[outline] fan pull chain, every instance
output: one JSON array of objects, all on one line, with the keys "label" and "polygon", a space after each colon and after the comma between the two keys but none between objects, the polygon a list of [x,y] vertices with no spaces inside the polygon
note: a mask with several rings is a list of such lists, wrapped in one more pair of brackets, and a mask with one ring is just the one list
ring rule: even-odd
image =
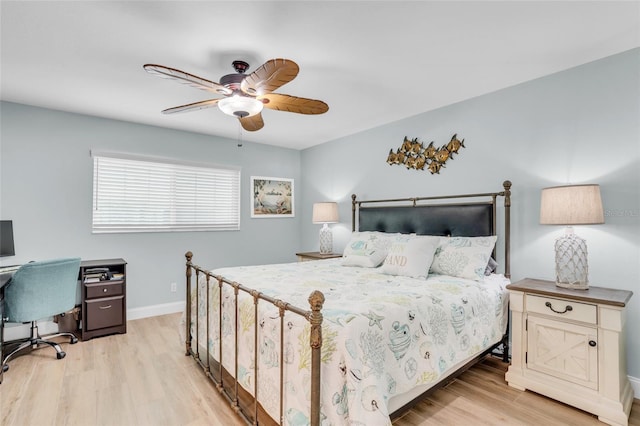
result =
[{"label": "fan pull chain", "polygon": [[240,123],[240,121],[238,121],[238,141],[237,145],[239,148],[243,147],[242,134],[242,127]]}]

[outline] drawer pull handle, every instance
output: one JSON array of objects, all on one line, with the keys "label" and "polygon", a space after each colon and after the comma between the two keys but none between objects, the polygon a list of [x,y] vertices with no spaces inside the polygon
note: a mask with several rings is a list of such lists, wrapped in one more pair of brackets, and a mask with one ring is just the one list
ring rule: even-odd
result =
[{"label": "drawer pull handle", "polygon": [[559,311],[554,309],[551,303],[551,302],[546,301],[545,305],[547,307],[555,313],[562,314],[572,311],[573,309],[571,305],[568,305],[566,306],[564,311]]},{"label": "drawer pull handle", "polygon": [[103,291],[105,293],[109,290],[106,288],[104,288]]},{"label": "drawer pull handle", "polygon": [[99,309],[103,310],[108,309],[109,309],[113,306],[112,305],[109,305],[105,306],[99,306]]},{"label": "drawer pull handle", "polygon": [[589,343],[589,346],[594,347],[596,346],[596,342],[593,340],[591,340],[587,343]]}]

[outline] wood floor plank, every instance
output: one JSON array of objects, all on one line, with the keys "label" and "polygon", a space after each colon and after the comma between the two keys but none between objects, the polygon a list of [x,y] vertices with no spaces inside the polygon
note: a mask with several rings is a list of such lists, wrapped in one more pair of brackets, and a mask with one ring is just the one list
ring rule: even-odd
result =
[{"label": "wood floor plank", "polygon": [[[62,382],[60,392],[60,404],[58,408],[55,423],[61,425],[69,426],[74,425],[81,426],[89,422],[95,424],[97,419],[96,402],[97,398],[97,394],[95,390],[95,384],[96,378],[94,369],[93,370],[80,371],[74,374],[65,375]],[[64,362],[67,367],[74,363],[69,362]]]},{"label": "wood floor plank", "polygon": [[[184,345],[179,336],[180,313],[131,321],[127,324],[127,334],[101,337],[73,345],[61,343],[68,356],[62,360],[57,360],[53,351],[47,348],[13,359],[0,387],[0,417],[2,426],[95,425],[140,426],[206,425],[243,426],[244,422],[230,407],[193,359],[184,355]],[[394,421],[394,426],[472,425],[602,425],[595,416],[529,391],[520,391],[508,386],[503,377],[509,366],[493,356],[472,368]],[[640,426],[640,402],[635,399],[628,425]]]},{"label": "wood floor plank", "polygon": [[59,362],[55,357],[55,351],[45,348],[33,352],[29,357],[39,359],[43,362],[35,362],[34,371],[28,384],[21,403],[20,412],[17,420],[23,424],[32,425],[45,424],[51,421],[52,413],[56,413],[58,408],[60,395],[58,387],[54,393],[46,386],[42,386],[41,383],[62,383],[64,375],[64,363]]},{"label": "wood floor plank", "polygon": [[133,425],[140,424],[137,417],[137,407],[133,404],[131,392],[127,382],[111,387],[104,387],[98,390],[97,394],[96,405],[97,419],[96,424],[99,426],[110,426]]},{"label": "wood floor plank", "polygon": [[458,381],[435,393],[427,399],[443,407],[448,411],[452,408],[457,408],[462,415],[466,418],[476,417],[476,424],[481,425],[485,425],[504,424],[507,419],[502,411],[498,411],[493,408],[497,404],[495,400],[491,398],[478,399],[478,393],[470,393],[463,387],[462,382]]},{"label": "wood floor plank", "polygon": [[[3,384],[0,385],[0,397],[2,425],[15,424],[19,418],[21,411],[22,404],[26,399],[25,397],[28,392],[30,382],[31,383],[35,368],[35,363],[23,363],[11,362],[10,372],[6,372],[3,377]],[[15,375],[15,379],[11,387],[5,385],[8,380],[9,374]]]}]

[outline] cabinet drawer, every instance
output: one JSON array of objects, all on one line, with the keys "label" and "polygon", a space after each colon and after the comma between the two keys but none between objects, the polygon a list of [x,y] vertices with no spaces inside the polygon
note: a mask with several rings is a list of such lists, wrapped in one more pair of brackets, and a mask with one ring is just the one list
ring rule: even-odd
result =
[{"label": "cabinet drawer", "polygon": [[562,319],[582,322],[590,324],[597,324],[597,309],[595,305],[564,299],[559,299],[550,297],[538,296],[527,294],[525,297],[526,308],[528,312],[541,314]]},{"label": "cabinet drawer", "polygon": [[123,294],[123,281],[117,281],[113,282],[107,281],[95,283],[89,283],[85,284],[86,288],[86,298],[89,299],[96,298],[109,297]]},{"label": "cabinet drawer", "polygon": [[86,301],[86,322],[87,330],[92,330],[116,326],[123,325],[124,299],[124,295],[120,296],[103,298]]}]

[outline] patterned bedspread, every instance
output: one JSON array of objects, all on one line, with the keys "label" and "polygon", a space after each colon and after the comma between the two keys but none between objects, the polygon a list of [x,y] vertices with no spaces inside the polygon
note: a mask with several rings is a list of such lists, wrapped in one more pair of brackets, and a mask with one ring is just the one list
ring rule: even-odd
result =
[{"label": "patterned bedspread", "polygon": [[[323,425],[390,425],[387,403],[389,399],[420,385],[434,384],[456,366],[499,341],[506,330],[507,312],[506,277],[493,275],[480,282],[446,276],[430,275],[427,280],[381,274],[378,268],[343,267],[338,259],[285,264],[223,268],[211,272],[307,310],[309,293],[317,289],[325,294],[321,380],[321,416]],[[285,315],[284,359],[285,369],[284,424],[296,426],[309,424],[310,372],[309,323],[293,313]],[[262,301],[259,306],[258,399],[274,419],[278,419],[279,407],[280,319],[276,308]],[[248,392],[254,393],[254,305],[251,296],[242,295],[239,310],[239,344],[242,348],[238,363],[238,380]],[[234,323],[233,290],[223,293],[223,364],[228,371],[234,371]],[[219,327],[219,314],[210,314],[210,335],[205,339],[205,279],[200,276],[199,342],[208,342],[210,354],[218,354],[220,342],[215,335]],[[211,312],[218,312],[218,282],[211,279],[210,296]],[[196,305],[192,305],[193,319]]]}]

